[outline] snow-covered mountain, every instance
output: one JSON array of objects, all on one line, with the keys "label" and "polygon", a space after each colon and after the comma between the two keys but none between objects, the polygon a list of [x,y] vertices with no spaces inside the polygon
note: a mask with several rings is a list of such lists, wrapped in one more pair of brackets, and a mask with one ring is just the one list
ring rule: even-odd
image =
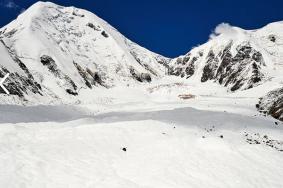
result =
[{"label": "snow-covered mountain", "polygon": [[207,43],[195,48],[188,53],[173,60],[170,64],[170,74],[197,80],[204,82],[212,80],[228,88],[232,91],[249,89],[261,84],[262,84],[271,79],[283,78],[283,22],[276,22],[268,25],[261,29],[255,30],[245,30],[235,27],[230,26],[227,24],[222,24],[216,28],[215,32]]},{"label": "snow-covered mountain", "polygon": [[[172,59],[167,58],[152,52],[136,44],[125,37],[114,28],[91,12],[73,7],[64,7],[48,2],[38,2],[24,12],[14,21],[0,29],[0,51],[1,57],[0,78],[6,74],[11,73],[5,84],[11,95],[7,96],[0,88],[0,94],[1,103],[12,104],[22,104],[27,102],[32,104],[75,103],[86,102],[88,98],[92,98],[96,93],[96,88],[112,88],[116,86],[138,86],[153,81],[157,81],[169,74],[169,79],[174,79],[174,76],[179,76],[190,82],[199,84],[207,82],[214,82],[226,88],[228,93],[249,90],[258,86],[263,86],[259,93],[267,101],[283,101],[282,96],[272,100],[268,92],[282,88],[283,72],[283,22],[276,22],[256,30],[245,30],[225,24],[218,26],[208,42],[193,49],[185,55]],[[261,101],[258,105],[260,111],[272,114],[269,109],[278,102],[269,103]],[[278,106],[276,118],[281,117],[283,113],[282,106]]]},{"label": "snow-covered mountain", "polygon": [[[193,49],[185,55],[174,59],[170,62],[169,74],[184,77],[190,80],[202,82],[213,81],[228,88],[228,92],[242,90],[250,89],[260,85],[264,86],[263,90],[259,91],[262,95],[266,95],[260,106],[265,105],[264,107],[260,107],[261,111],[270,114],[274,117],[278,118],[283,116],[283,105],[282,107],[283,96],[282,89],[277,89],[282,87],[283,75],[283,22],[274,22],[260,29],[254,30],[244,30],[237,27],[233,27],[227,24],[222,24],[218,26],[208,42],[200,46]],[[267,92],[276,89],[271,93],[277,93],[276,99],[269,99],[274,94],[267,94]],[[268,105],[265,101],[269,101]]]},{"label": "snow-covered mountain", "polygon": [[107,23],[92,13],[84,10],[72,7],[64,7],[48,2],[38,2],[23,13],[15,20],[0,30],[1,76],[7,73],[11,73],[6,85],[13,97],[12,101],[16,99],[34,100],[37,97],[39,101],[46,98],[63,100],[67,98],[71,100],[75,96],[79,95],[80,90],[90,90],[94,87],[102,87],[109,88],[118,84],[123,85],[141,82],[147,82],[164,76],[164,65],[168,59],[139,46],[126,38]]}]

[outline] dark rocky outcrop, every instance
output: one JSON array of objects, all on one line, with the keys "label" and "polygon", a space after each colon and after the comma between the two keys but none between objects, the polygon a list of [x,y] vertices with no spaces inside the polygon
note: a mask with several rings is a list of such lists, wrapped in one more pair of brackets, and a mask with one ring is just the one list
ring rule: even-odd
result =
[{"label": "dark rocky outcrop", "polygon": [[202,56],[205,56],[201,50],[196,56],[192,57],[192,55],[188,54],[183,57],[179,57],[174,64],[170,66],[169,74],[189,78],[194,75],[198,64],[204,61],[205,63],[202,72],[201,78],[201,82],[205,82],[209,80],[213,80],[224,86],[229,88],[232,92],[241,89],[249,89],[258,85],[263,81],[264,76],[261,71],[261,67],[265,65],[263,57],[261,53],[252,48],[249,43],[243,43],[237,46],[236,51],[237,52],[233,57],[231,50],[234,41],[230,41],[224,48],[224,49],[216,54],[212,48],[204,59]]},{"label": "dark rocky outcrop", "polygon": [[141,79],[142,80],[147,82],[151,82],[152,80],[150,74],[146,73],[141,73],[140,77]]},{"label": "dark rocky outcrop", "polygon": [[[31,92],[35,94],[43,95],[42,93],[42,89],[41,85],[34,80],[34,78],[26,66],[18,57],[14,51],[7,46],[4,42],[4,41],[0,40],[0,41],[6,48],[10,56],[19,67],[24,71],[25,75],[21,75],[16,72],[12,72],[12,70],[8,70],[8,69],[2,66],[0,66],[0,77],[2,78],[7,74],[9,73],[9,76],[5,81],[4,85],[11,95],[16,95],[22,98],[24,98],[24,94],[28,94],[28,92]],[[3,89],[0,89],[0,93],[5,93]]]},{"label": "dark rocky outcrop", "polygon": [[132,67],[130,67],[130,73],[134,79],[140,82],[151,82],[152,80],[150,74],[146,73],[139,73]]},{"label": "dark rocky outcrop", "polygon": [[19,30],[15,29],[12,29],[11,31],[4,33],[4,37],[10,38]]},{"label": "dark rocky outcrop", "polygon": [[84,80],[87,87],[92,88],[92,86],[96,86],[98,84],[102,86],[106,87],[100,75],[96,72],[91,71],[89,68],[84,69],[77,63],[73,62],[75,67],[77,68],[78,72],[80,75]]},{"label": "dark rocky outcrop", "polygon": [[95,30],[95,31],[99,31],[101,30],[92,23],[87,23],[87,26]]},{"label": "dark rocky outcrop", "polygon": [[102,86],[107,87],[102,79],[102,76],[97,72],[95,72],[91,71],[88,67],[86,70],[88,74],[92,77],[94,84],[98,83],[98,84]]},{"label": "dark rocky outcrop", "polygon": [[268,37],[271,42],[276,42],[276,36],[275,35],[271,35]]},{"label": "dark rocky outcrop", "polygon": [[79,94],[77,92],[70,89],[66,89],[66,92],[71,95],[77,96]]},{"label": "dark rocky outcrop", "polygon": [[41,56],[40,60],[43,65],[47,67],[49,71],[53,73],[56,77],[61,77],[62,73],[61,72],[58,68],[55,62],[50,56],[44,55],[42,56]]},{"label": "dark rocky outcrop", "polygon": [[235,91],[239,89],[249,89],[253,87],[258,85],[259,81],[260,83],[264,77],[260,70],[262,68],[260,67],[264,65],[263,59],[261,53],[255,50],[248,44],[243,44],[245,45],[239,45],[237,49],[237,54],[232,58],[230,54],[228,54],[230,55],[221,61],[227,61],[228,63],[223,68],[224,72],[223,73],[220,77],[221,80],[225,86],[230,86],[231,91]]},{"label": "dark rocky outcrop", "polygon": [[78,13],[77,11],[73,11],[72,15],[80,17],[85,17],[85,15],[83,14]]},{"label": "dark rocky outcrop", "polygon": [[107,31],[102,31],[101,34],[103,36],[106,38],[110,37],[109,36],[106,32]]},{"label": "dark rocky outcrop", "polygon": [[67,91],[72,90],[76,91],[78,87],[77,86],[71,78],[67,75],[62,72],[58,67],[52,57],[45,55],[44,55],[40,57],[40,61],[43,65],[47,67],[48,69],[55,77],[65,81],[65,84],[62,86],[67,88],[66,89],[67,93],[71,94],[71,93]]},{"label": "dark rocky outcrop", "polygon": [[169,67],[169,72],[168,70],[169,74],[170,75],[181,76],[179,75],[183,74],[183,68],[181,67]]},{"label": "dark rocky outcrop", "polygon": [[217,69],[218,60],[215,56],[214,52],[211,49],[209,53],[208,53],[206,65],[204,66],[203,73],[201,78],[201,82],[205,82],[214,78],[215,77],[215,73]]},{"label": "dark rocky outcrop", "polygon": [[91,81],[89,77],[90,77],[87,71],[86,71],[78,64],[74,62],[73,62],[75,67],[77,68],[78,72],[80,75],[84,80],[87,87],[92,88],[93,83],[91,83]]},{"label": "dark rocky outcrop", "polygon": [[187,77],[188,78],[192,76],[195,72],[195,62],[197,61],[197,57],[193,57],[192,60],[189,62],[190,58],[185,56],[184,58],[184,62],[186,62],[186,61],[190,63],[188,63],[188,64],[185,70]]},{"label": "dark rocky outcrop", "polygon": [[197,56],[192,57],[191,54],[186,54],[185,56],[177,58],[175,65],[169,67],[169,75],[173,75],[178,76],[189,78],[193,75],[194,75],[195,71],[195,62],[200,58]]},{"label": "dark rocky outcrop", "polygon": [[260,98],[260,100],[258,104],[256,106],[259,111],[260,112],[265,114],[270,115],[275,118],[281,121],[283,121],[283,88],[281,88],[272,91],[268,93],[264,97]]},{"label": "dark rocky outcrop", "polygon": [[[20,75],[16,72],[11,72],[5,68],[3,66],[0,70],[0,77],[3,78],[8,72],[9,74],[9,76],[5,81],[4,85],[11,95],[16,95],[20,97],[24,97],[24,94],[28,94],[28,92],[31,92],[35,94],[39,94],[42,95],[41,86],[31,78],[28,77],[23,75]],[[0,93],[5,93],[3,89],[0,89]]]}]

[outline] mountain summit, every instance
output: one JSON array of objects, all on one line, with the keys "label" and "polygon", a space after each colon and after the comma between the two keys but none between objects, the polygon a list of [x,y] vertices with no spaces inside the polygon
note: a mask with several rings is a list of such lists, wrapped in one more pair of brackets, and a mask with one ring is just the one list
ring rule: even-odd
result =
[{"label": "mountain summit", "polygon": [[48,2],[38,2],[23,13],[15,20],[0,30],[0,43],[1,57],[5,59],[6,64],[2,64],[0,74],[11,73],[10,82],[7,87],[11,94],[26,99],[28,95],[47,96],[53,98],[65,98],[77,96],[80,90],[88,90],[94,87],[101,87],[110,88],[118,84],[125,84],[143,82],[150,82],[153,80],[164,76],[164,65],[169,59],[149,51],[130,41],[107,23],[92,13],[84,10],[73,7],[64,7]]}]

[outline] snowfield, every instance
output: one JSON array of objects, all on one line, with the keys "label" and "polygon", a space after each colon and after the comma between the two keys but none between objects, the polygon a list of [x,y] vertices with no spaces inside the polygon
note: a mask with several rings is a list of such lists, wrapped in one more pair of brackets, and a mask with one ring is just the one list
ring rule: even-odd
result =
[{"label": "snowfield", "polygon": [[0,188],[242,188],[283,188],[283,123],[279,121],[283,116],[283,33],[283,22],[275,22],[257,30],[245,30],[225,24],[218,26],[208,42],[177,58],[170,59],[150,51],[129,40],[110,25],[92,13],[75,7],[64,7],[48,2],[37,2],[12,22],[0,29],[0,78],[9,73],[11,74],[4,84],[12,95],[6,95],[0,88]]},{"label": "snowfield", "polygon": [[[191,87],[195,84],[185,82],[181,83],[176,77],[169,82],[166,78],[163,83],[159,81],[143,87],[114,88],[112,93],[108,89],[97,90],[96,104],[89,105],[81,104],[70,106],[28,106],[2,105],[0,109],[1,113],[0,140],[0,187],[19,188],[33,188],[44,187],[51,188],[68,187],[72,188],[91,187],[111,188],[116,187],[126,188],[145,187],[181,188],[186,187],[244,188],[265,187],[279,188],[283,187],[283,125],[276,120],[260,115],[254,107],[242,104],[256,100],[252,98],[233,97],[234,93],[221,92],[221,86],[214,84],[210,92],[206,90],[207,84]],[[178,94],[183,94],[188,91],[197,96],[192,99],[184,100],[178,99]],[[208,106],[212,106],[207,110],[203,110]]]}]

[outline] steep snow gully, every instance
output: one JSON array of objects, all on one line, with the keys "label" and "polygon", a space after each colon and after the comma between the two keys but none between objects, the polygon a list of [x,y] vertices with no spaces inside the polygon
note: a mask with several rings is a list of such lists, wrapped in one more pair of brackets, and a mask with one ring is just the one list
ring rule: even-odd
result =
[{"label": "steep snow gully", "polygon": [[283,188],[283,60],[283,22],[276,22],[256,30],[246,30],[226,24],[221,24],[217,27],[207,43],[194,48],[184,55],[171,59],[152,52],[129,40],[106,22],[90,12],[73,7],[64,7],[48,2],[37,2],[21,14],[17,19],[0,29],[0,77],[9,76],[4,84],[10,95],[0,88],[0,187],[11,188],[58,188],[62,187],[79,188],[85,187],[118,188],[166,188],[203,187],[228,188]]}]

